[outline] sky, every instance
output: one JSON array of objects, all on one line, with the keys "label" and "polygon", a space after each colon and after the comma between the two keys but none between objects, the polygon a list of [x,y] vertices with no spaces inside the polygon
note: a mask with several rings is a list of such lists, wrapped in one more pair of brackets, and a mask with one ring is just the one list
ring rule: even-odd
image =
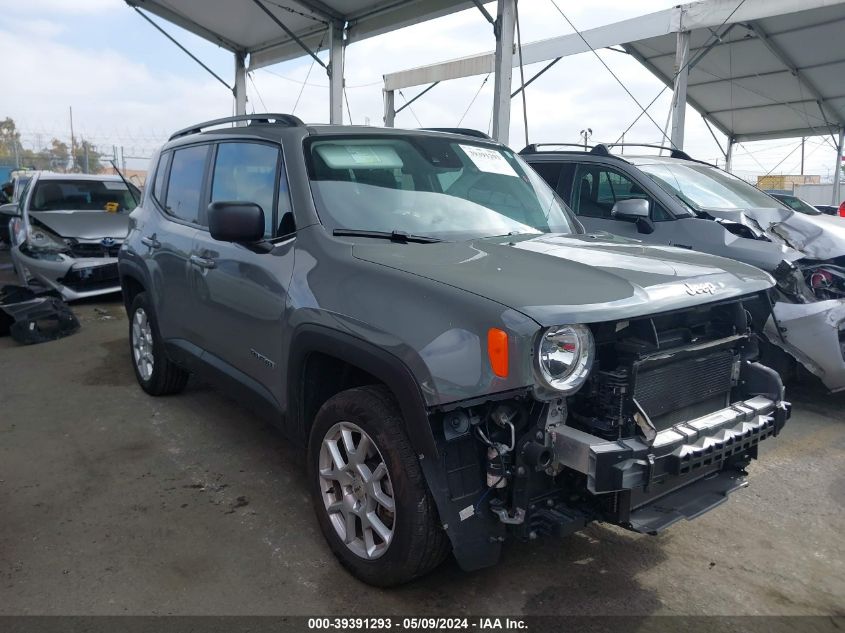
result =
[{"label": "sky", "polygon": [[[15,118],[25,147],[35,148],[55,137],[70,142],[70,107],[75,132],[110,154],[113,146],[121,148],[131,168],[144,168],[151,153],[175,130],[195,122],[232,114],[233,100],[228,90],[120,0],[0,0],[0,55],[10,73],[0,94],[0,118]],[[472,9],[349,45],[346,52],[347,122],[382,125],[382,76],[386,73],[488,51],[495,47],[491,27],[477,10]],[[526,94],[530,142],[578,142],[581,129],[592,128],[592,141],[615,141],[640,112],[638,106],[591,52],[563,59],[529,87]],[[305,57],[251,72],[247,82],[248,111],[292,112],[309,123],[328,120],[328,80],[324,70]],[[477,76],[442,83],[397,116],[396,127],[471,127],[487,131],[491,121],[493,77]],[[798,174],[800,161],[797,138],[742,144],[734,153],[734,173],[749,179],[764,172]],[[673,0],[592,0],[588,2],[556,1],[579,31],[677,5]],[[571,29],[550,0],[520,0],[522,43],[570,33]],[[608,50],[598,53],[641,104],[649,103],[664,85],[629,56]],[[228,52],[169,23],[153,18],[227,82],[233,82],[233,57]],[[725,164],[722,154],[697,113],[689,108],[686,115],[685,150],[697,158]],[[819,137],[806,139],[804,173],[831,177],[836,152]],[[626,141],[656,143],[662,138],[661,130],[645,116],[627,134]],[[517,150],[525,145],[521,99],[513,99],[510,144]],[[660,127],[666,122],[672,93],[667,89],[648,111]],[[410,88],[395,96],[398,108],[422,88]],[[528,78],[544,65],[525,66]],[[518,87],[518,69],[514,69],[514,88]],[[495,2],[487,10],[495,14]],[[724,148],[725,138],[716,133]]]}]

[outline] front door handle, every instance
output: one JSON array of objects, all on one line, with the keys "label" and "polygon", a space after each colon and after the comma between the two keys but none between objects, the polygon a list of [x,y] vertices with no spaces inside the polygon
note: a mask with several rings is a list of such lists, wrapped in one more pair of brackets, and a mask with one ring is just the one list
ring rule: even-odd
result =
[{"label": "front door handle", "polygon": [[197,255],[190,255],[190,262],[194,265],[201,268],[206,269],[211,269],[216,267],[216,263],[213,259],[205,258],[201,257]]},{"label": "front door handle", "polygon": [[155,233],[150,236],[145,236],[141,238],[141,243],[153,249],[157,249],[161,247],[161,243],[157,239],[156,235]]}]

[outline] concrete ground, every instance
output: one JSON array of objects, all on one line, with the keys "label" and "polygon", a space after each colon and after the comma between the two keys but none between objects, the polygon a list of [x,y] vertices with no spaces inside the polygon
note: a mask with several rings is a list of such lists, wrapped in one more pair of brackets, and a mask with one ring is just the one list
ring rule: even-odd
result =
[{"label": "concrete ground", "polygon": [[[678,524],[656,538],[595,524],[573,538],[509,545],[499,567],[465,574],[451,561],[418,583],[388,591],[370,588],[349,577],[334,560],[319,531],[307,495],[300,455],[269,425],[203,384],[191,384],[183,395],[159,399],[148,397],[136,386],[128,353],[126,317],[116,298],[73,306],[83,326],[77,335],[28,348],[0,337],[0,614],[338,614],[342,615],[575,614],[845,614],[845,422],[841,419],[845,397],[805,389],[792,394],[795,414],[780,437],[763,443],[761,460],[751,466],[750,486],[710,513],[694,521]],[[0,278],[10,278],[7,253],[0,253]]]}]

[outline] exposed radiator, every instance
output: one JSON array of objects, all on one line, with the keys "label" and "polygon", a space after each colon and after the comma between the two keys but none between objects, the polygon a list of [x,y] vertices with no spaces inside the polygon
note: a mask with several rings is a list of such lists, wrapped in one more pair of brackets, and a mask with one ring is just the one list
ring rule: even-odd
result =
[{"label": "exposed radiator", "polygon": [[649,362],[642,363],[637,373],[634,394],[635,399],[648,415],[659,430],[674,423],[676,417],[688,417],[691,408],[696,409],[695,405],[704,403],[708,405],[725,406],[732,384],[732,374],[734,355],[731,350],[721,350],[707,354],[683,359],[649,368]]}]

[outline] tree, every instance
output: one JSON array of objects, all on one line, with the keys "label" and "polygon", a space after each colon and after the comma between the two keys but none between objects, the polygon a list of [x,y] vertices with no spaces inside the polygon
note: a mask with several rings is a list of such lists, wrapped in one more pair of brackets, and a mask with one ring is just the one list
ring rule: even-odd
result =
[{"label": "tree", "polygon": [[96,146],[83,138],[77,145],[74,151],[74,162],[76,169],[80,170],[86,173],[99,173],[102,169],[102,165],[100,161],[101,153],[97,151]]},{"label": "tree", "polygon": [[58,171],[65,171],[68,167],[70,156],[68,145],[60,140],[53,138],[49,149],[44,152],[49,163],[49,168]]},{"label": "tree", "polygon": [[17,161],[21,150],[20,139],[20,134],[17,130],[15,121],[8,117],[0,122],[0,159],[6,162]]},{"label": "tree", "polygon": [[71,169],[91,173],[98,173],[104,168],[101,159],[102,155],[93,143],[83,138],[78,139],[72,148],[65,142],[53,137],[47,146],[30,149],[23,148],[20,141],[21,135],[13,118],[7,117],[0,121],[0,163],[36,169],[63,172]]}]

